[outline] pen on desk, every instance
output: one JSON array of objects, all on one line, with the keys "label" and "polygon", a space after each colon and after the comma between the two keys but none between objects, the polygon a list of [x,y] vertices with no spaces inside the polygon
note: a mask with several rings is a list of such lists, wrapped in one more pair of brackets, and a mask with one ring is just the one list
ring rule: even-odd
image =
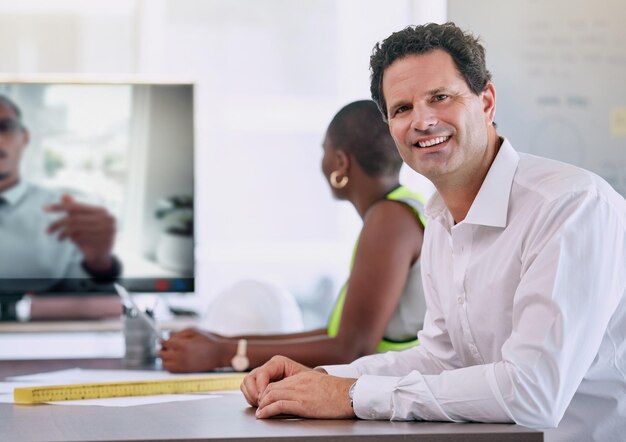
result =
[{"label": "pen on desk", "polygon": [[138,307],[126,289],[120,284],[114,283],[116,291],[122,300],[124,305],[128,308],[136,311],[139,318],[146,323],[159,339],[163,340],[167,339],[164,334],[156,325],[155,321],[151,318],[142,310]]}]

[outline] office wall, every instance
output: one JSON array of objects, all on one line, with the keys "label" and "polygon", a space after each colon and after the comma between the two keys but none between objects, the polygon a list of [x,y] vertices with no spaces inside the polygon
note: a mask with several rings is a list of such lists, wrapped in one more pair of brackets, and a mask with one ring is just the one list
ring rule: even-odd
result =
[{"label": "office wall", "polygon": [[[310,1],[273,0],[234,2],[215,0],[161,0],[143,4],[146,10],[140,15],[139,72],[186,75],[197,79],[197,121],[198,269],[198,288],[203,293],[216,293],[242,277],[271,279],[285,285],[305,304],[330,304],[347,274],[351,250],[360,226],[360,220],[349,203],[334,201],[320,169],[321,146],[326,126],[336,111],[348,101],[369,97],[369,56],[374,43],[392,32],[416,21],[441,19],[441,1],[318,0]],[[426,181],[405,169],[403,178],[430,193],[431,189]],[[326,314],[321,312],[317,318],[323,322]]]},{"label": "office wall", "polygon": [[499,132],[509,138],[518,150],[562,160],[592,170],[607,179],[622,195],[626,196],[626,18],[626,3],[622,0],[600,0],[592,2],[581,0],[480,0],[469,2],[462,0],[448,0],[449,20],[480,35],[487,49],[487,63],[492,73],[497,92],[497,120]]}]

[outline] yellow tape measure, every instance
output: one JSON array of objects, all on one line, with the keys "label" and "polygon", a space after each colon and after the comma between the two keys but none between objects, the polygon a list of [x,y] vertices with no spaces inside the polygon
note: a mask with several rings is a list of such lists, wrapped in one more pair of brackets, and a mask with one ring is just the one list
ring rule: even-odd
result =
[{"label": "yellow tape measure", "polygon": [[118,397],[186,393],[227,390],[238,390],[245,374],[234,374],[212,375],[207,376],[138,381],[110,382],[27,387],[14,389],[14,402],[18,404],[29,404],[58,401]]}]

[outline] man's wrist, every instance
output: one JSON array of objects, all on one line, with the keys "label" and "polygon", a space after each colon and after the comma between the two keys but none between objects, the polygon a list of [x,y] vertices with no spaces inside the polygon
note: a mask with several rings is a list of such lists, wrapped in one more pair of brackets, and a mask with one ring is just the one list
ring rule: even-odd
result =
[{"label": "man's wrist", "polygon": [[93,267],[92,263],[91,263],[83,259],[82,265],[83,269],[97,282],[112,282],[120,276],[122,268],[121,262],[113,255],[109,255],[110,262],[108,268],[100,268],[99,266]]},{"label": "man's wrist", "polygon": [[349,386],[348,395],[349,399],[351,408],[354,409],[354,393],[357,382],[356,380],[355,383],[354,381],[350,387]]},{"label": "man's wrist", "polygon": [[84,258],[83,263],[86,269],[89,269],[90,272],[94,272],[98,273],[103,272],[110,270],[113,264],[113,259],[111,255],[107,255],[106,257],[102,257],[95,259],[91,258],[91,259]]},{"label": "man's wrist", "polygon": [[319,368],[325,370],[327,374],[338,377],[357,379],[360,375],[360,374],[353,364],[341,364],[339,365],[327,365],[319,366]]}]

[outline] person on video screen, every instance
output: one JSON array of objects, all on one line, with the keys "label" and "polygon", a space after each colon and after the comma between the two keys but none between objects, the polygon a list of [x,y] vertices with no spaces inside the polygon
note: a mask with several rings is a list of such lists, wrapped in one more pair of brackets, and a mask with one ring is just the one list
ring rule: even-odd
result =
[{"label": "person on video screen", "polygon": [[0,278],[7,280],[24,279],[49,284],[62,279],[79,279],[90,278],[99,282],[112,281],[120,275],[121,265],[112,252],[116,231],[115,218],[103,207],[79,203],[70,195],[34,184],[20,174],[20,163],[31,136],[22,121],[22,114],[18,106],[8,97],[0,95]]}]

